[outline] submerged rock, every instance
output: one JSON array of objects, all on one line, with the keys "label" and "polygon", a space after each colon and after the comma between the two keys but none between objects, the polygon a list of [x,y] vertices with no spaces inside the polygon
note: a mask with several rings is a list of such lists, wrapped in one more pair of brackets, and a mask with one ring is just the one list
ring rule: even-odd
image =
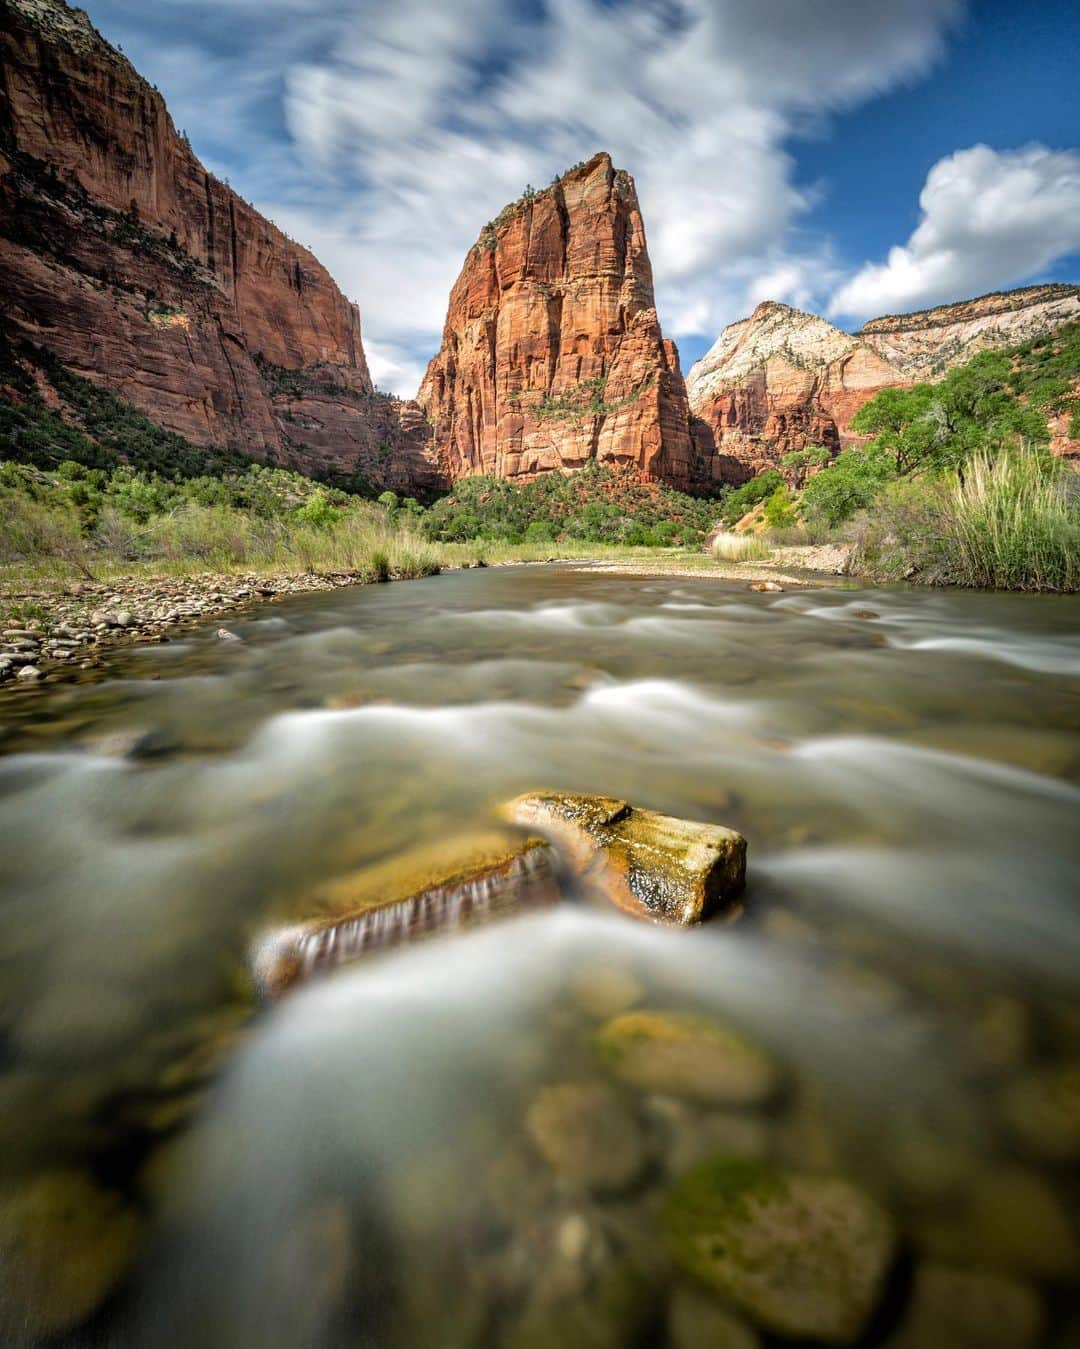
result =
[{"label": "submerged rock", "polygon": [[764,1104],[775,1096],[781,1085],[780,1071],[768,1054],[730,1028],[705,1018],[686,1014],[642,1011],[627,1013],[610,1021],[597,1033],[596,1046],[610,1072],[620,1080],[640,1090],[721,1106],[752,1106]]},{"label": "submerged rock", "polygon": [[861,1190],[841,1179],[780,1171],[750,1162],[717,1160],[690,1171],[674,1188],[665,1207],[664,1226],[671,1253],[682,1268],[713,1288],[762,1328],[787,1336],[810,1338],[844,1346],[856,1340],[866,1325],[880,1296],[895,1248],[895,1234],[889,1215]]},{"label": "submerged rock", "polygon": [[926,1253],[945,1262],[972,1263],[991,1270],[1038,1279],[1067,1280],[1080,1276],[1080,1241],[1058,1192],[1040,1175],[1020,1167],[1008,1167],[982,1175],[974,1181],[966,1203],[954,1206],[936,1220],[929,1218],[915,1230],[917,1242]]},{"label": "submerged rock", "polygon": [[1044,1318],[1042,1303],[1036,1290],[1028,1283],[980,1272],[926,1263],[917,1269],[910,1301],[899,1331],[886,1342],[886,1349],[1033,1349],[1041,1340]]},{"label": "submerged rock", "polygon": [[465,834],[447,844],[424,847],[333,880],[307,896],[302,905],[306,920],[265,933],[254,945],[251,964],[258,989],[266,996],[278,997],[296,982],[370,952],[405,943],[428,932],[461,928],[524,908],[551,903],[558,898],[552,851],[541,837],[518,839],[495,832]]},{"label": "submerged rock", "polygon": [[722,826],[688,821],[631,806],[621,799],[550,792],[521,795],[503,808],[508,818],[521,826],[546,833],[563,849],[574,868],[616,905],[635,916],[684,925],[699,922],[732,905],[745,886],[746,842],[741,835]]},{"label": "submerged rock", "polygon": [[713,1296],[702,1290],[691,1286],[681,1286],[675,1290],[669,1306],[668,1325],[671,1349],[760,1349],[762,1342],[756,1331]]},{"label": "submerged rock", "polygon": [[20,1188],[0,1196],[0,1266],[3,1288],[0,1298],[0,1339],[5,1344],[23,1343],[28,1331],[34,1338],[66,1331],[84,1322],[119,1284],[134,1257],[140,1220],[118,1195],[100,1188],[80,1171],[54,1171],[39,1174]]},{"label": "submerged rock", "polygon": [[1005,1127],[1021,1149],[1034,1159],[1051,1163],[1069,1163],[1080,1159],[1080,1060],[1040,1068],[1019,1077],[1004,1087],[999,1097],[999,1111]]},{"label": "submerged rock", "polygon": [[647,1163],[646,1139],[637,1118],[617,1091],[604,1085],[567,1083],[546,1087],[540,1092],[527,1113],[526,1128],[536,1148],[563,1182],[573,1188],[609,1193],[625,1190],[640,1177]]}]

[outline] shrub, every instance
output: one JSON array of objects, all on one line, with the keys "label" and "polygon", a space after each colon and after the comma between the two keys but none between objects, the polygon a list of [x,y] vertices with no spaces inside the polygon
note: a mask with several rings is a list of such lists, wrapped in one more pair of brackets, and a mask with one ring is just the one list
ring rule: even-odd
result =
[{"label": "shrub", "polygon": [[776,469],[768,469],[732,492],[725,500],[721,514],[722,523],[733,525],[746,514],[784,485],[784,479]]},{"label": "shrub", "polygon": [[895,461],[885,449],[875,444],[863,448],[856,447],[842,452],[832,464],[810,478],[803,490],[801,501],[802,512],[810,524],[823,523],[833,529],[853,517],[856,512],[867,507],[896,476]]},{"label": "shrub", "polygon": [[973,457],[962,474],[939,475],[894,482],[866,516],[858,522],[851,570],[878,580],[908,579],[921,583],[1032,591],[1074,591],[1080,588],[1080,503],[1070,471],[1043,451],[1024,450],[992,458],[987,452]]},{"label": "shrub", "polygon": [[766,500],[763,510],[764,521],[769,528],[784,529],[792,527],[798,522],[790,489],[784,483]]},{"label": "shrub", "polygon": [[1069,470],[1046,454],[1023,452],[999,456],[996,460],[985,454],[975,456],[954,489],[951,518],[957,546],[959,584],[1011,590],[1074,591],[1080,588],[1080,505]]}]

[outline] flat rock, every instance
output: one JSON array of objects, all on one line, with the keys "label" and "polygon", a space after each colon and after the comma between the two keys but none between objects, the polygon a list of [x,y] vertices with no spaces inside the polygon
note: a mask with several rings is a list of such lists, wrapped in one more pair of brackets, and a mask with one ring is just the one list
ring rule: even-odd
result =
[{"label": "flat rock", "polygon": [[767,1053],[735,1031],[715,1021],[698,1016],[665,1012],[634,1011],[612,1019],[598,1031],[595,1044],[609,1071],[621,1081],[642,1091],[677,1097],[711,1105],[745,1107],[765,1104],[776,1095],[782,1083],[779,1069]]},{"label": "flat rock", "polygon": [[538,836],[521,838],[490,831],[464,834],[445,842],[421,847],[330,881],[305,896],[298,906],[300,921],[264,933],[253,947],[252,960],[257,987],[267,996],[275,997],[316,972],[436,930],[454,930],[531,907],[553,903],[558,897],[551,848]]},{"label": "flat rock", "polygon": [[626,912],[638,917],[681,925],[697,923],[735,904],[745,885],[746,841],[739,833],[721,826],[684,820],[631,806],[618,798],[545,792],[522,795],[504,806],[505,817],[522,826],[550,836],[588,883]]},{"label": "flat rock", "polygon": [[664,1227],[672,1255],[681,1267],[715,1290],[760,1327],[783,1336],[802,1337],[836,1345],[852,1344],[861,1335],[879,1299],[895,1250],[895,1233],[889,1215],[869,1196],[845,1180],[786,1172],[747,1162],[717,1160],[690,1171],[674,1186],[664,1210]]}]

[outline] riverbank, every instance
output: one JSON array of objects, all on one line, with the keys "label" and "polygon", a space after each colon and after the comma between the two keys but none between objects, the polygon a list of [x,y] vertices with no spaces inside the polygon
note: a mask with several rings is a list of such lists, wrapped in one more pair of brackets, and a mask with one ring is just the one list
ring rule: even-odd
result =
[{"label": "riverbank", "polygon": [[169,642],[172,635],[218,617],[225,621],[260,604],[280,602],[287,595],[321,591],[480,566],[504,566],[560,562],[577,570],[635,576],[663,576],[740,581],[753,585],[799,588],[829,584],[843,571],[846,550],[819,546],[779,548],[768,561],[733,563],[679,550],[592,549],[592,556],[559,556],[532,545],[502,545],[485,557],[479,550],[443,546],[452,559],[426,572],[393,573],[364,570],[276,572],[247,571],[165,574],[144,568],[94,581],[74,580],[69,576],[16,571],[0,572],[0,684],[36,683],[71,667],[89,671],[99,666],[108,650],[127,645]]}]

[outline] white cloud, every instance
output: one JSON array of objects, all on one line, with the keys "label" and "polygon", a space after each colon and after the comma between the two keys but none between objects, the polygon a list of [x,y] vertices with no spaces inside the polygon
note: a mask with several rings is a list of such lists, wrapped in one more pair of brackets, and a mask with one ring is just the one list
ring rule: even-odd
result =
[{"label": "white cloud", "polygon": [[[886,7],[853,0],[551,0],[540,6],[517,0],[394,0],[266,0],[264,23],[246,22],[251,0],[198,0],[184,5],[167,0],[161,13],[187,12],[186,36],[218,31],[232,11],[232,44],[215,42],[243,68],[244,81],[264,101],[239,118],[232,104],[238,88],[214,70],[218,93],[201,80],[202,112],[167,87],[183,118],[214,131],[215,99],[230,100],[242,189],[296,237],[311,245],[362,309],[365,338],[420,360],[437,348],[450,286],[482,225],[530,181],[537,185],[602,148],[635,175],[645,216],[662,320],[671,336],[715,335],[769,275],[804,303],[831,279],[829,260],[791,251],[791,229],[813,202],[809,189],[797,184],[785,140],[808,124],[920,74],[938,57],[964,0],[910,0]],[[266,93],[273,87],[291,142],[285,153],[266,135]],[[135,25],[136,0],[100,0],[121,8]]]},{"label": "white cloud", "polygon": [[863,318],[931,306],[1024,281],[1073,251],[1080,250],[1080,151],[1052,151],[1038,144],[1013,151],[997,151],[983,144],[944,157],[932,167],[920,196],[921,220],[905,246],[892,247],[884,264],[868,263],[835,293],[829,313]]}]

